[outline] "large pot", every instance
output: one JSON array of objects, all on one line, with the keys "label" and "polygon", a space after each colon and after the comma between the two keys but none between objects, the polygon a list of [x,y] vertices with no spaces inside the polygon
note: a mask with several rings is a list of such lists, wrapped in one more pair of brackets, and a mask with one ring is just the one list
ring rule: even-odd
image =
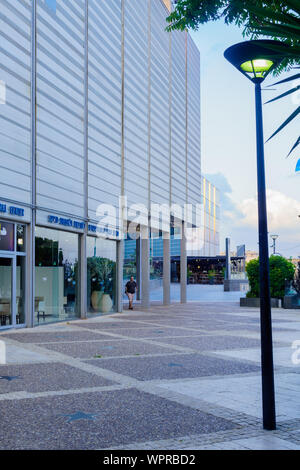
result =
[{"label": "large pot", "polygon": [[91,297],[91,303],[93,308],[95,312],[97,312],[101,311],[101,302],[103,295],[103,291],[93,291]]},{"label": "large pot", "polygon": [[103,294],[100,301],[100,312],[104,313],[108,313],[112,311],[113,306],[113,302],[109,294]]}]

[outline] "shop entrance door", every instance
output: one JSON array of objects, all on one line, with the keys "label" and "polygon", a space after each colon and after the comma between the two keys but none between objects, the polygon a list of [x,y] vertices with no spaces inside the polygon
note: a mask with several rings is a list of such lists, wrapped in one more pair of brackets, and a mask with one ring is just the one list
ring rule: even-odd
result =
[{"label": "shop entrance door", "polygon": [[15,291],[15,257],[11,255],[0,255],[0,329],[1,329],[16,325],[16,305],[15,298],[16,300]]}]

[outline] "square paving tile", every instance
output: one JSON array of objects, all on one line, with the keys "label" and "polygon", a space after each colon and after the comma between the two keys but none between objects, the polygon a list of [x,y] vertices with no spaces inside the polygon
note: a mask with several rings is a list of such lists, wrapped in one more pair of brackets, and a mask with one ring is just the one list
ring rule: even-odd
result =
[{"label": "square paving tile", "polygon": [[193,349],[200,351],[209,351],[238,349],[249,348],[260,348],[260,341],[257,339],[248,338],[222,335],[218,336],[209,335],[202,335],[204,336],[193,337],[171,338],[163,338],[159,341],[168,344],[172,344]]},{"label": "square paving tile", "polygon": [[147,327],[148,326],[141,323],[137,323],[126,321],[122,321],[114,320],[116,321],[108,322],[101,321],[97,322],[85,322],[85,321],[71,325],[76,327],[85,328],[99,330],[106,330],[106,329],[110,330],[121,329],[142,328],[146,326]]},{"label": "square paving tile", "polygon": [[174,352],[174,350],[166,345],[166,347],[153,345],[135,341],[129,341],[125,340],[117,341],[111,341],[89,342],[83,343],[54,344],[43,346],[50,350],[59,352],[77,358],[95,358],[96,355],[103,357],[126,356],[132,356],[158,354],[166,354]]},{"label": "square paving tile", "polygon": [[2,335],[4,339],[6,338],[23,343],[38,343],[59,342],[84,341],[104,339],[108,338],[107,336],[87,331],[75,331],[51,332],[45,332],[41,333],[36,330],[36,332],[30,333],[18,333],[20,332],[6,334]]},{"label": "square paving tile", "polygon": [[6,365],[0,366],[0,394],[22,391],[37,393],[37,392],[66,390],[90,387],[96,387],[113,385],[115,383],[99,376],[86,372],[74,367],[59,363],[44,363],[46,364]]},{"label": "square paving tile", "polygon": [[237,426],[230,421],[210,415],[159,397],[133,389],[128,390],[39,398],[34,401],[30,400],[21,400],[0,402],[1,427],[0,449],[27,449],[56,450],[95,449],[108,448],[138,442],[166,439],[195,434],[201,434],[230,430]]},{"label": "square paving tile", "polygon": [[190,378],[218,375],[224,375],[239,374],[260,371],[259,366],[232,360],[225,360],[198,354],[189,354],[187,355],[157,356],[158,357],[125,358],[98,360],[92,360],[88,362],[100,367],[106,369],[144,381],[146,380],[165,379]]},{"label": "square paving tile", "polygon": [[152,327],[129,329],[123,329],[111,331],[109,332],[126,337],[133,338],[153,338],[157,339],[157,338],[173,336],[176,337],[185,336],[189,335],[194,336],[201,334],[201,330],[195,331],[194,329],[168,328],[161,326],[154,326],[156,327],[150,326]]}]

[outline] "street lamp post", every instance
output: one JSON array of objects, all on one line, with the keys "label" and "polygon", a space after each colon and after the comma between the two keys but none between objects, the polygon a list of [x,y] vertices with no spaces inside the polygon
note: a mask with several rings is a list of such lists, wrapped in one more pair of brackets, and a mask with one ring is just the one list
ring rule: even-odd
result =
[{"label": "street lamp post", "polygon": [[282,51],[278,52],[282,44],[280,41],[264,40],[258,40],[256,41],[248,41],[237,44],[226,50],[224,54],[226,59],[255,84],[256,118],[257,148],[257,175],[258,197],[259,241],[260,296],[261,348],[262,390],[263,414],[263,423],[264,429],[271,430],[276,429],[275,395],[274,378],[271,308],[269,264],[269,255],[266,198],[265,171],[262,103],[261,84],[272,69],[282,61],[283,57]]},{"label": "street lamp post", "polygon": [[273,255],[277,254],[276,253],[276,240],[278,239],[278,235],[274,235],[276,234],[272,235],[271,234],[271,238],[273,241],[273,245],[271,246],[273,249]]}]

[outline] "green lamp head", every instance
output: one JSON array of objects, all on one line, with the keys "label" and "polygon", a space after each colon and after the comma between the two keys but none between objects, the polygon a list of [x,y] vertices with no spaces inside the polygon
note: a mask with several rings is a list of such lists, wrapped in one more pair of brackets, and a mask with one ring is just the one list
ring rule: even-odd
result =
[{"label": "green lamp head", "polygon": [[252,41],[246,41],[232,46],[225,51],[224,55],[227,60],[252,81],[256,83],[261,83],[266,77],[283,59],[286,45],[279,41],[269,40],[256,40]]}]

